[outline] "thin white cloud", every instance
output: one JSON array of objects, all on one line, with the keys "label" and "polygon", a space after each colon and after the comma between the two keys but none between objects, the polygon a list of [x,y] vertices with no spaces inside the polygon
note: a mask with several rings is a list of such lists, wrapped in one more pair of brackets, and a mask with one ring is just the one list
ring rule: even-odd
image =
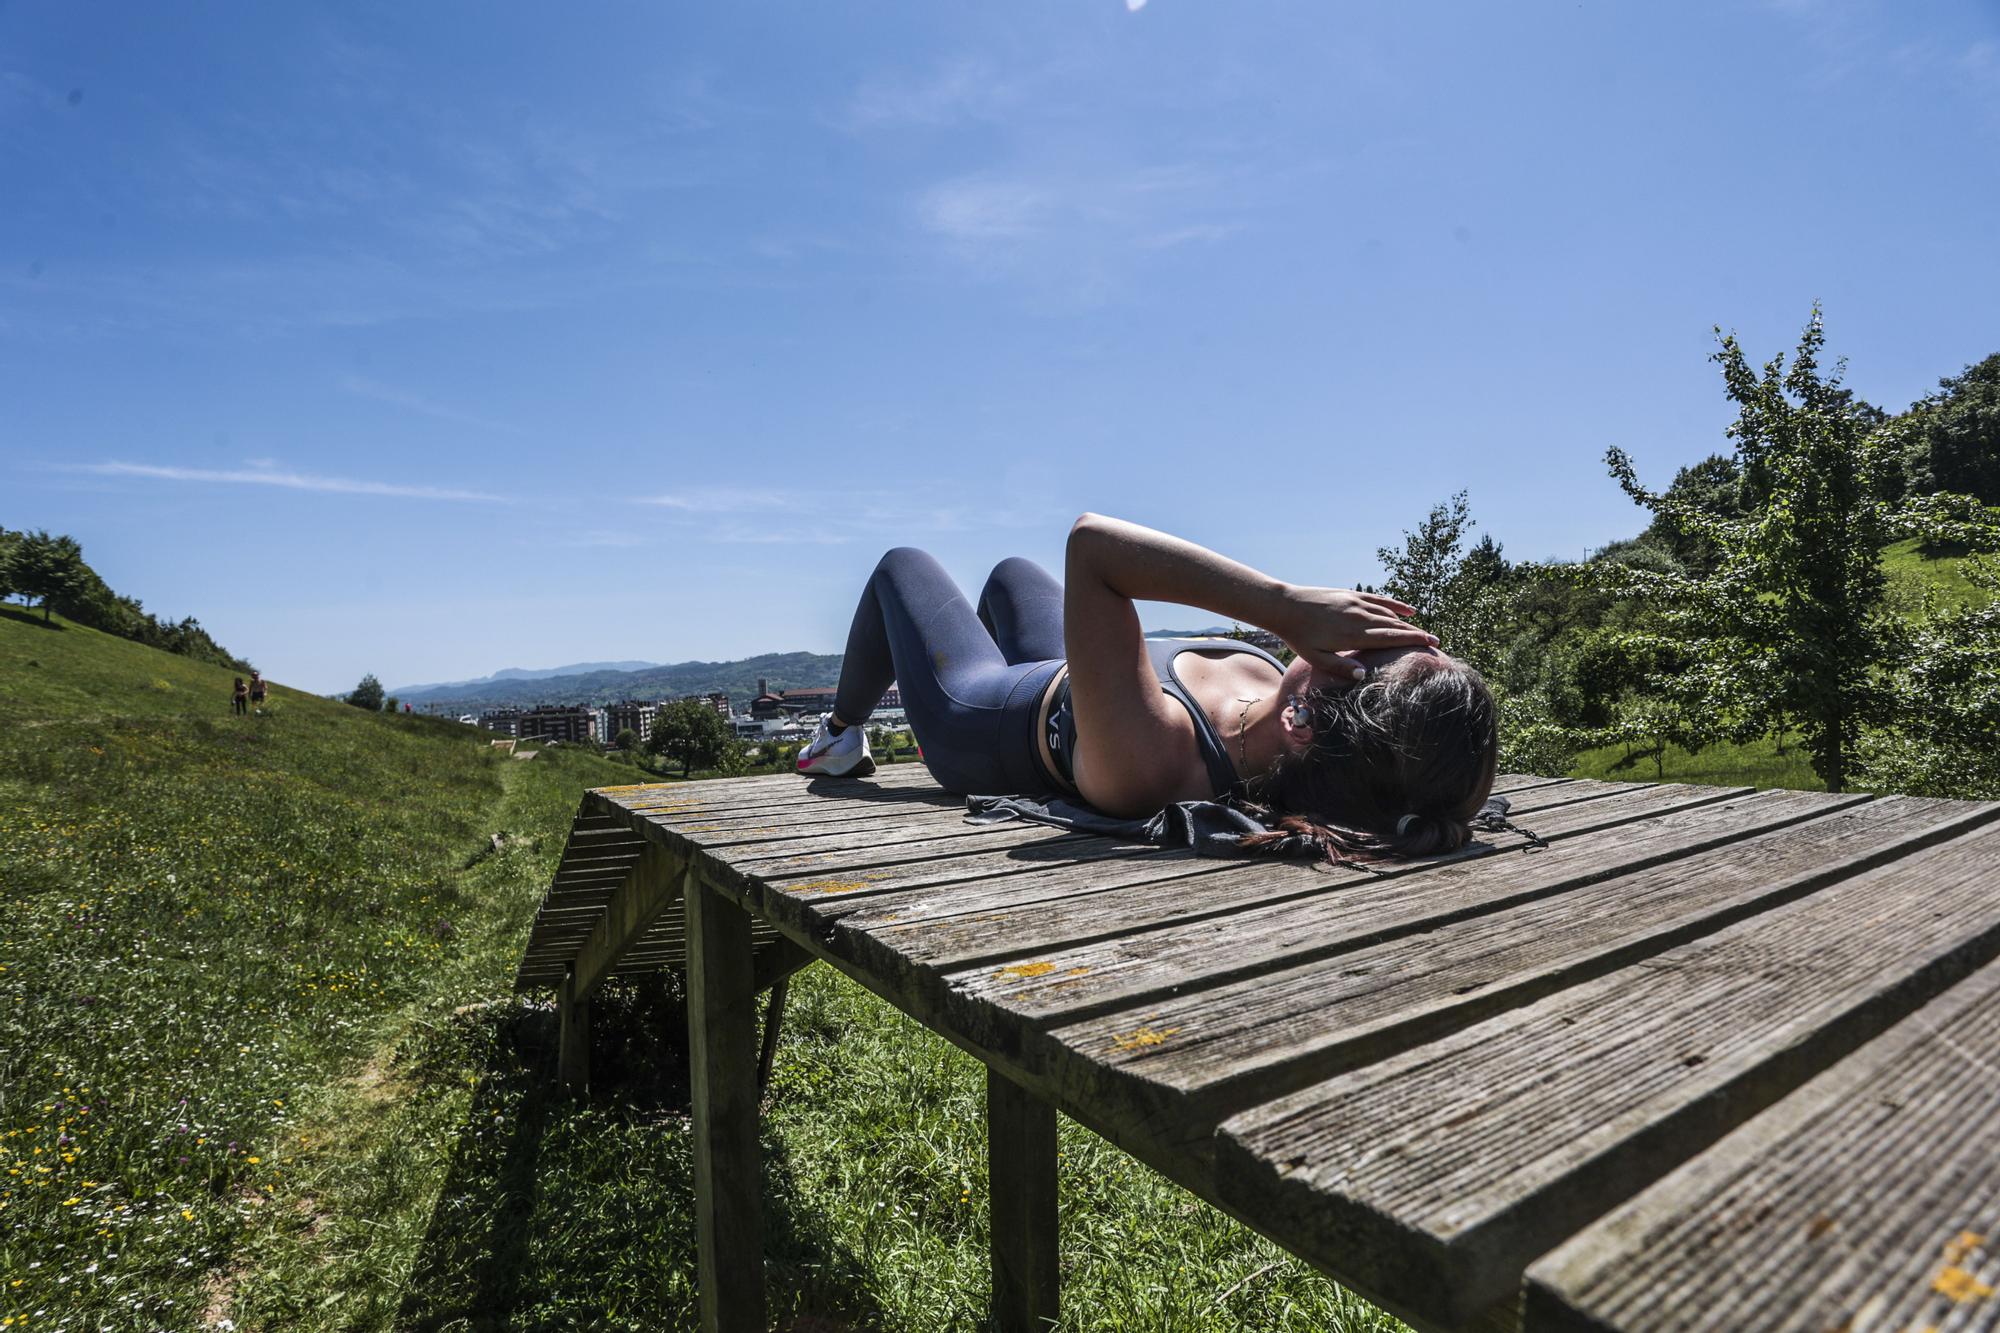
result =
[{"label": "thin white cloud", "polygon": [[969,61],[955,61],[926,76],[913,80],[900,75],[874,78],[860,86],[836,119],[839,127],[856,134],[879,129],[938,128],[970,120],[996,120],[1010,113],[1024,101],[1025,90],[1020,83],[1003,77],[985,65]]},{"label": "thin white cloud", "polygon": [[920,219],[928,229],[954,241],[975,243],[1024,239],[1049,228],[1064,200],[1058,191],[1040,183],[1026,180],[976,176],[944,182],[926,191],[919,201]]},{"label": "thin white cloud", "polygon": [[347,375],[340,380],[339,387],[351,395],[394,406],[437,419],[486,430],[518,433],[518,427],[455,408],[414,392],[361,376]]},{"label": "thin white cloud", "polygon": [[506,497],[475,491],[327,476],[286,471],[273,467],[256,466],[240,469],[206,469],[109,461],[101,463],[76,465],[75,470],[106,476],[122,476],[182,482],[259,485],[313,492],[461,502],[511,503]]},{"label": "thin white cloud", "polygon": [[972,504],[937,487],[919,485],[898,489],[836,491],[702,487],[639,498],[634,502],[668,510],[674,524],[699,528],[699,538],[721,543],[822,545],[879,539],[884,531],[914,534],[1045,527],[1071,515],[1038,503],[1023,506],[991,502]]},{"label": "thin white cloud", "polygon": [[635,533],[606,530],[592,530],[570,535],[526,540],[524,544],[570,548],[599,549],[632,549],[653,545],[653,539]]},{"label": "thin white cloud", "polygon": [[773,489],[696,487],[645,497],[636,497],[634,502],[692,514],[739,514],[797,512],[810,508],[812,498],[805,493]]}]

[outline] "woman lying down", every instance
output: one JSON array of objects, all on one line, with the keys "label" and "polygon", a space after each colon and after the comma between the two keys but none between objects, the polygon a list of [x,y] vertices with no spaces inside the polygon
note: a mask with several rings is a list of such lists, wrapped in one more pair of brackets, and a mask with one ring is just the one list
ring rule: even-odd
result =
[{"label": "woman lying down", "polygon": [[[1223,801],[1253,810],[1271,830],[1241,839],[1246,850],[1312,847],[1332,859],[1433,855],[1465,844],[1494,782],[1497,738],[1494,702],[1477,671],[1440,651],[1435,638],[1409,622],[1414,608],[1381,595],[1283,582],[1188,541],[1132,523],[1086,513],[1070,530],[1063,584],[1029,561],[1010,557],[993,570],[974,608],[932,556],[908,547],[889,551],[870,576],[852,621],[833,711],[796,763],[805,776],[864,776],[874,771],[863,726],[893,681],[935,780],[958,794],[1035,794],[1078,799],[1109,815],[1142,817],[1181,801]],[[1133,604],[1139,600],[1175,602],[1272,632],[1297,653],[1289,667],[1258,647],[1231,639],[1147,640]]]}]

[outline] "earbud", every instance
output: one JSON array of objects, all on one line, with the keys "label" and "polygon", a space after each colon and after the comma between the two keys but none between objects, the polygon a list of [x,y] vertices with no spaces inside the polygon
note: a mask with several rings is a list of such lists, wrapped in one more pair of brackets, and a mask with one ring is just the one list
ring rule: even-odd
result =
[{"label": "earbud", "polygon": [[1313,719],[1310,707],[1295,695],[1288,696],[1286,722],[1294,730],[1311,730]]}]

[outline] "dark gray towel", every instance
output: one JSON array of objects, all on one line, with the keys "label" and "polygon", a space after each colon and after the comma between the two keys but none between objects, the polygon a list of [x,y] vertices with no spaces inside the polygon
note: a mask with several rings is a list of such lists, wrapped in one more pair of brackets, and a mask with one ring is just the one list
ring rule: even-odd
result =
[{"label": "dark gray towel", "polygon": [[[1198,856],[1221,857],[1253,855],[1239,844],[1245,836],[1272,830],[1249,814],[1233,806],[1213,801],[1188,801],[1171,804],[1145,820],[1110,816],[1085,804],[1060,797],[1008,796],[969,796],[967,822],[987,824],[1019,819],[1077,832],[1171,848],[1189,848]],[[1513,827],[1506,819],[1510,804],[1505,796],[1491,796],[1471,823],[1476,830],[1491,831]],[[1294,834],[1260,854],[1309,857],[1322,855],[1321,847],[1310,838]],[[1541,840],[1519,829],[1537,846]]]}]

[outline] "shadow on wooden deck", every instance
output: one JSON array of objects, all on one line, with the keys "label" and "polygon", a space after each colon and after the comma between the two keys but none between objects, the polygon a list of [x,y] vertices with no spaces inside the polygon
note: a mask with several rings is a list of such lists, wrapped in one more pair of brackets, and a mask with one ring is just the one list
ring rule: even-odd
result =
[{"label": "shadow on wooden deck", "polygon": [[[608,986],[595,1005],[589,1095],[570,1096],[554,1080],[556,1024],[548,1011],[509,1006],[486,1015],[487,1054],[393,1327],[402,1333],[592,1326],[611,1310],[648,1327],[695,1328],[696,1247],[685,1008],[674,977]],[[821,1328],[873,1327],[882,1313],[864,1286],[861,1263],[793,1202],[799,1198],[782,1144],[765,1135],[763,1189],[771,1309],[782,1312],[810,1288],[813,1308],[840,1316]]]}]

